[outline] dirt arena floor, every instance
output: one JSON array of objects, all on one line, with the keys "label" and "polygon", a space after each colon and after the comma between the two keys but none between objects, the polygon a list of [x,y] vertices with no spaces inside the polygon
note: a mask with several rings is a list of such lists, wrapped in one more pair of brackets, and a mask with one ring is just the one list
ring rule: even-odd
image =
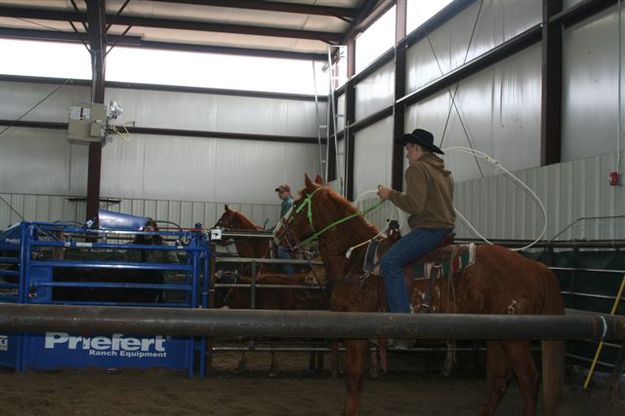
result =
[{"label": "dirt arena floor", "polygon": [[[105,370],[101,369],[75,370],[64,370],[53,372],[0,373],[0,416],[70,416],[74,415],[97,416],[125,415],[270,416],[280,415],[311,416],[339,415],[342,409],[345,392],[343,379],[332,380],[329,371],[313,373],[308,371],[308,354],[279,352],[279,373],[274,377],[268,377],[269,353],[257,352],[251,354],[245,373],[234,374],[240,353],[220,352],[215,357],[213,370],[210,376],[204,379],[187,377],[186,373],[168,370]],[[484,369],[456,370],[456,374],[448,378],[439,375],[440,362],[428,363],[415,358],[414,354],[396,352],[389,355],[390,372],[375,380],[367,378],[363,398],[363,416],[411,415],[444,416],[477,415],[486,391]],[[559,414],[569,416],[625,416],[625,401],[620,399],[614,402],[608,400],[605,391],[593,389],[584,392],[579,379],[574,385],[566,385]],[[498,409],[497,415],[521,415],[521,402],[518,388],[513,384]]]}]

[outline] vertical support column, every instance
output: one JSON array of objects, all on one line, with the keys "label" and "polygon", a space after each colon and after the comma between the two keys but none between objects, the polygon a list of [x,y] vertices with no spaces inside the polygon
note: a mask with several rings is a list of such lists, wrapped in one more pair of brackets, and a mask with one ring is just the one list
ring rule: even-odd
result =
[{"label": "vertical support column", "polygon": [[392,161],[391,184],[391,188],[402,191],[403,187],[403,148],[400,144],[396,143],[394,139],[404,133],[405,127],[405,102],[397,103],[405,94],[406,64],[406,46],[401,41],[406,37],[406,18],[407,6],[406,1],[398,1],[396,4],[396,22],[395,45],[395,84],[393,114]]},{"label": "vertical support column", "polygon": [[[86,0],[87,5],[88,25],[90,49],[92,66],[92,88],[91,101],[94,103],[104,103],[105,83],[105,53],[106,43],[104,30],[105,26],[105,0]],[[97,225],[100,194],[101,166],[102,143],[90,143],[89,147],[88,166],[87,197],[86,220],[95,219]]]},{"label": "vertical support column", "polygon": [[345,91],[345,104],[346,108],[345,115],[345,132],[344,136],[345,144],[345,195],[347,199],[352,200],[354,196],[353,191],[354,153],[354,135],[351,129],[351,125],[355,122],[355,86],[352,78],[355,73],[355,40],[352,36],[347,43],[347,54],[348,58],[347,75],[348,79]]},{"label": "vertical support column", "polygon": [[562,127],[561,123],[562,105],[562,38],[563,28],[561,24],[550,24],[548,20],[562,10],[562,0],[543,0],[542,57],[542,85],[541,120],[541,165],[547,165],[561,162],[561,141]]}]

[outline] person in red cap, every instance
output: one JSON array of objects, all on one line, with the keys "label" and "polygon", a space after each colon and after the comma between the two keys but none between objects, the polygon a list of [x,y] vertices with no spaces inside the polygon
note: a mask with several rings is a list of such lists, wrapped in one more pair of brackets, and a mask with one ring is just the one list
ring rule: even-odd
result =
[{"label": "person in red cap", "polygon": [[[275,192],[278,192],[278,197],[282,200],[281,205],[280,218],[283,219],[289,212],[293,205],[293,199],[291,193],[291,187],[287,184],[283,184],[275,188]],[[277,256],[279,259],[290,260],[291,256],[289,251],[287,247],[281,246],[277,246]],[[295,272],[294,268],[292,264],[284,264],[280,266],[284,274],[294,274]]]},{"label": "person in red cap", "polygon": [[291,195],[291,187],[287,184],[282,184],[275,189],[275,192],[278,192],[278,196],[281,200],[281,208],[280,217],[282,218],[286,215],[293,205],[293,199]]},{"label": "person in red cap", "polygon": [[386,288],[389,311],[395,313],[411,313],[410,302],[404,279],[403,267],[415,259],[424,255],[435,248],[443,239],[453,231],[455,224],[455,212],[452,204],[454,184],[451,172],[445,169],[444,160],[435,154],[445,154],[442,150],[433,143],[433,134],[422,129],[416,129],[411,133],[399,137],[395,140],[404,145],[409,165],[405,173],[405,192],[401,192],[379,185],[378,196],[384,200],[389,200],[397,207],[410,214],[408,221],[411,231],[396,242],[383,256],[380,265]]}]

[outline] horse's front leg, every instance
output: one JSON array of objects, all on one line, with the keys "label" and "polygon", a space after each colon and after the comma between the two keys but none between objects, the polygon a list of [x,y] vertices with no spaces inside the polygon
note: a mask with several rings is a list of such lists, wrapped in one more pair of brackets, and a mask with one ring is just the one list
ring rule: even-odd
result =
[{"label": "horse's front leg", "polygon": [[347,394],[344,411],[344,416],[358,416],[360,413],[361,399],[364,377],[364,370],[368,346],[368,340],[356,340],[346,340],[345,345],[346,346],[347,366],[346,384]]}]

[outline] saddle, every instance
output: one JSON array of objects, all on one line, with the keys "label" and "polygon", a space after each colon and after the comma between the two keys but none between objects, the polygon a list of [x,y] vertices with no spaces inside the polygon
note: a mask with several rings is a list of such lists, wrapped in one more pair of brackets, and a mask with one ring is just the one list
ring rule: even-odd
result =
[{"label": "saddle", "polygon": [[412,275],[414,279],[427,278],[431,277],[432,270],[441,269],[443,277],[455,273],[475,263],[475,244],[453,244],[455,234],[452,233],[443,240],[435,249],[412,262],[410,266],[412,269]]},{"label": "saddle", "polygon": [[474,264],[475,260],[476,247],[474,243],[464,244],[453,244],[455,234],[451,233],[433,250],[410,264],[411,275],[414,280],[430,280],[421,306],[422,312],[431,312],[433,292],[436,280],[440,279],[446,276],[451,280],[454,274]]}]

